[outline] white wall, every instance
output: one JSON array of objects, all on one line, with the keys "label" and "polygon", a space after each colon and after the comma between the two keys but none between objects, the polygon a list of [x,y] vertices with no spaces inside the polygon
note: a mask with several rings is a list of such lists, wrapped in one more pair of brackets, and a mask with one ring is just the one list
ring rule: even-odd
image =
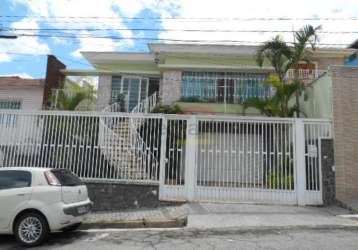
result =
[{"label": "white wall", "polygon": [[21,101],[21,109],[24,110],[40,110],[42,109],[43,97],[43,91],[44,91],[43,87],[20,88],[16,87],[17,88],[11,87],[0,87],[0,100],[17,100]]},{"label": "white wall", "polygon": [[[38,120],[30,116],[25,117],[23,116],[15,118],[15,115],[4,114],[0,114],[3,121],[2,124],[0,121],[0,145],[10,145],[8,144],[17,145],[25,145],[30,143],[34,143],[39,141],[41,137],[41,126],[38,121]],[[43,97],[43,87],[20,88],[8,87],[0,87],[0,100],[17,100],[21,102],[21,109],[27,111],[34,111],[42,109]],[[6,122],[10,120],[14,122]],[[28,129],[33,128],[35,129]]]}]

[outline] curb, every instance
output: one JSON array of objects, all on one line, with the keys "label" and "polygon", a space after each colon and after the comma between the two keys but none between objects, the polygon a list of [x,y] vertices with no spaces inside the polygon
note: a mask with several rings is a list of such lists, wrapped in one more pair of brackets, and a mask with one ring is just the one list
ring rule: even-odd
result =
[{"label": "curb", "polygon": [[358,230],[358,225],[354,225],[350,224],[344,225],[328,224],[326,225],[304,225],[282,226],[254,226],[232,227],[226,227],[210,228],[190,227],[186,228],[189,230],[200,231],[204,231],[211,230],[209,231],[214,232],[231,231],[236,233],[255,232],[262,232],[276,230]]},{"label": "curb", "polygon": [[89,222],[85,222],[80,226],[79,230],[94,229],[100,229],[117,228],[121,229],[126,228],[130,229],[141,228],[181,228],[186,226],[187,224],[187,219],[186,217],[184,218],[171,219],[163,220],[148,220],[142,219],[144,220],[124,221],[102,221],[90,223]]}]

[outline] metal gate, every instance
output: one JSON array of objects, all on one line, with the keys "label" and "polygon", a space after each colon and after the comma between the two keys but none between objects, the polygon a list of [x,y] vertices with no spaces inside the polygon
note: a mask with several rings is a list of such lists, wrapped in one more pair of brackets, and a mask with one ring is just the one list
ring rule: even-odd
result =
[{"label": "metal gate", "polygon": [[160,114],[114,113],[44,112],[0,111],[0,166],[30,166],[64,168],[70,169],[84,179],[145,184],[159,184],[159,195],[161,200],[171,200],[276,203],[285,204],[322,204],[322,172],[320,154],[320,139],[325,138],[332,138],[331,124],[330,120],[306,119],[248,117],[165,115]]},{"label": "metal gate", "polygon": [[331,138],[331,125],[329,120],[290,119],[205,116],[165,116],[163,124],[162,151],[160,182],[160,199],[165,200],[178,200],[228,202],[245,202],[295,204],[322,204],[322,189],[320,153],[320,138]]}]

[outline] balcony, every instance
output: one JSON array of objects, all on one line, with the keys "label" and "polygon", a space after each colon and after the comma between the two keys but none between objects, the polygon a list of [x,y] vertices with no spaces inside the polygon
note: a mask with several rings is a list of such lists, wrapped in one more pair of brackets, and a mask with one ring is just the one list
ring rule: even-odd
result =
[{"label": "balcony", "polygon": [[[324,70],[310,69],[298,69],[297,75],[298,73],[298,78],[302,80],[307,84],[319,78],[328,71]],[[286,79],[289,83],[290,82],[295,78],[295,71],[294,69],[290,69],[286,74]]]}]

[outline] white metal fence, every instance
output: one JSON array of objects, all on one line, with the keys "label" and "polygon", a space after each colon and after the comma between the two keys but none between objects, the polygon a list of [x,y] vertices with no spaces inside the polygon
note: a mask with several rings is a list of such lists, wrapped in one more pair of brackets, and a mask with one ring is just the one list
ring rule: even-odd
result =
[{"label": "white metal fence", "polygon": [[322,178],[320,156],[320,138],[332,138],[330,120],[321,120],[262,118],[206,116],[193,116],[187,117],[167,116],[164,122],[166,129],[166,149],[165,156],[160,165],[165,166],[165,170],[160,172],[160,197],[165,200],[232,201],[296,204],[322,204]]},{"label": "white metal fence", "polygon": [[[156,129],[160,127],[160,116],[149,116],[121,113],[99,113],[55,112],[42,111],[38,112],[32,112],[0,111],[0,117],[10,122],[0,124],[0,153],[2,160],[0,166],[32,166],[62,168],[69,169],[84,179],[89,179],[136,182],[158,182],[159,167],[149,163],[150,159],[144,157],[141,149],[137,148],[126,140],[126,136],[130,136],[130,129],[125,127],[128,121],[141,122],[141,126],[136,130],[146,139],[147,150],[155,153],[159,157],[158,149],[160,140],[160,131]],[[99,126],[103,120],[107,126]]]},{"label": "white metal fence", "polygon": [[[232,201],[297,204],[322,204],[322,180],[320,152],[320,139],[325,138],[332,138],[331,123],[327,120],[263,118],[212,116],[198,116],[147,114],[108,113],[40,112],[0,111],[0,121],[8,121],[0,124],[0,166],[30,166],[67,168],[85,179],[150,183],[160,184],[160,199],[165,200]],[[135,143],[131,123],[136,123],[136,134],[141,137],[142,144]]]}]

